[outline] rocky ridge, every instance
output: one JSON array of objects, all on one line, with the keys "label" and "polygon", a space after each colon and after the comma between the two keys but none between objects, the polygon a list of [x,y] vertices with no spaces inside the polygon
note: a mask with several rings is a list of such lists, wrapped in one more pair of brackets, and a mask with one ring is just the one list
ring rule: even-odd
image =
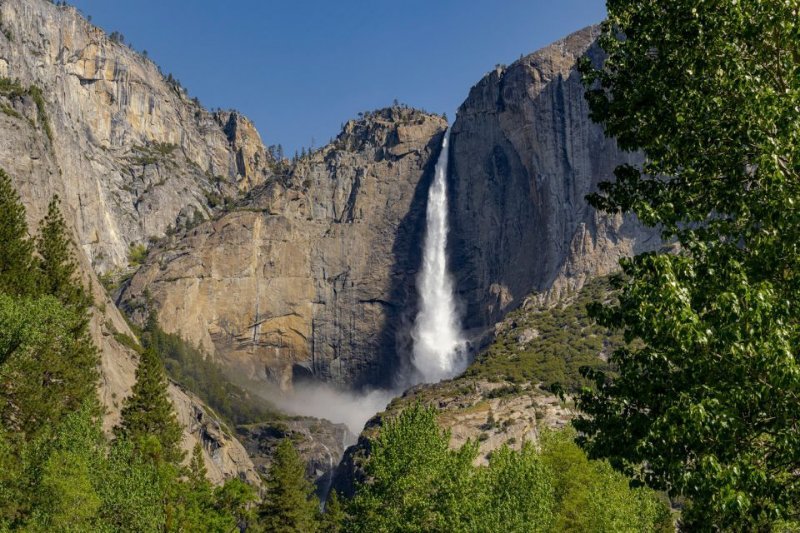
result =
[{"label": "rocky ridge", "polygon": [[335,470],[342,458],[346,448],[357,438],[342,424],[333,424],[325,420],[308,417],[290,417],[280,420],[237,427],[237,436],[253,461],[257,472],[266,475],[272,463],[272,457],[280,440],[286,438],[291,439],[300,455],[306,463],[306,477],[315,483],[318,496],[323,499],[328,495]]},{"label": "rocky ridge", "polygon": [[[236,195],[270,179],[271,159],[252,123],[236,112],[208,112],[188,96],[176,81],[168,81],[153,62],[113,39],[82,17],[73,6],[57,6],[45,0],[3,0],[0,4],[0,78],[14,80],[24,88],[34,86],[41,96],[42,110],[33,120],[13,124],[16,112],[30,119],[34,98],[15,94],[3,108],[1,165],[10,175],[19,176],[23,196],[34,212],[46,203],[44,196],[58,192],[68,207],[78,243],[97,272],[127,267],[129,245],[164,236],[167,231],[212,214],[214,199]],[[33,129],[43,130],[47,137],[41,146],[31,139]]]}]

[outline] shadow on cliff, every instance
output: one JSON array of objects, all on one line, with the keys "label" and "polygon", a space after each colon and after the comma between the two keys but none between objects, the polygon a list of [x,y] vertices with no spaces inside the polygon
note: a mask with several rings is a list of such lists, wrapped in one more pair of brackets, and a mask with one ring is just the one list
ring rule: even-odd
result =
[{"label": "shadow on cliff", "polygon": [[[624,250],[626,240],[642,241],[637,226],[628,221],[619,228],[611,218],[599,216],[584,198],[596,190],[599,181],[613,180],[616,165],[640,163],[639,155],[620,150],[613,139],[606,137],[601,126],[591,122],[580,75],[574,67],[543,80],[538,93],[531,96],[532,72],[544,70],[542,57],[532,54],[511,65],[507,70],[493,72],[476,85],[458,111],[451,136],[451,162],[448,182],[450,231],[447,249],[458,297],[465,306],[463,326],[474,342],[484,344],[491,338],[493,326],[521,304],[531,292],[546,294],[559,279],[571,291],[577,290],[585,280],[602,271],[615,268],[618,250]],[[575,33],[575,53],[599,62],[601,53],[595,41],[588,41],[593,29]]]},{"label": "shadow on cliff", "polygon": [[423,174],[416,186],[408,212],[399,223],[392,249],[393,262],[392,269],[392,281],[389,302],[386,312],[386,321],[379,335],[381,349],[383,356],[378,359],[374,368],[360,379],[356,386],[361,389],[383,387],[392,390],[401,390],[409,385],[413,369],[411,364],[412,344],[411,333],[417,309],[416,279],[422,263],[422,251],[426,221],[426,213],[428,192],[433,179],[444,133],[443,131],[432,137],[425,149],[431,154],[424,168]]}]

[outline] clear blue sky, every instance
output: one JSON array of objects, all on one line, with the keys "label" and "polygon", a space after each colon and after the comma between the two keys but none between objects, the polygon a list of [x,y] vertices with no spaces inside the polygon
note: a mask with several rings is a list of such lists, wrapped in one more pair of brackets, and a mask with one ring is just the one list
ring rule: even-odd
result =
[{"label": "clear blue sky", "polygon": [[509,63],[573,31],[602,20],[605,13],[604,0],[245,0],[139,0],[132,2],[101,0],[73,0],[69,1],[108,32],[119,30],[137,50],[146,50],[166,74],[170,72],[207,107],[236,108],[254,120],[266,144],[282,143],[288,156],[301,146],[322,145],[339,132],[340,124],[364,111],[389,105],[395,100],[438,113],[446,112],[451,119],[473,84],[498,63]]}]

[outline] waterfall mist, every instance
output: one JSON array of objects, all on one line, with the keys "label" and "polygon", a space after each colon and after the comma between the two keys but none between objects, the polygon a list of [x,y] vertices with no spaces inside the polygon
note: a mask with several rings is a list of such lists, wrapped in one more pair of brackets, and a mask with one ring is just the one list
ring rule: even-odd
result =
[{"label": "waterfall mist", "polygon": [[262,387],[259,392],[277,407],[290,414],[323,418],[335,423],[344,423],[352,433],[354,437],[358,435],[371,417],[384,409],[391,400],[401,392],[384,389],[376,389],[368,391],[344,391],[323,383],[313,382],[296,384],[291,392],[272,390]]},{"label": "waterfall mist", "polygon": [[448,226],[447,178],[450,130],[448,129],[442,141],[442,148],[436,165],[434,179],[429,190],[426,217],[427,221],[424,240],[422,269],[417,279],[417,289],[419,297],[419,309],[411,335],[413,340],[413,365],[419,374],[414,381],[435,382],[455,376],[466,368],[466,342],[461,331],[452,279],[448,270],[446,253]]}]

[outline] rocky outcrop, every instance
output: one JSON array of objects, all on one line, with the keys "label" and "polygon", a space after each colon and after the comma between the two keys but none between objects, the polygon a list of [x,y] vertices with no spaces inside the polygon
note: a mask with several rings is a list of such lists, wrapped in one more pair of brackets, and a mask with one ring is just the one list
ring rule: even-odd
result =
[{"label": "rocky outcrop", "polygon": [[446,122],[442,118],[406,108],[395,107],[371,113],[359,120],[348,122],[333,143],[296,162],[282,177],[258,188],[225,215],[187,231],[152,253],[148,262],[134,277],[120,299],[135,319],[144,320],[151,309],[156,310],[164,330],[179,333],[247,377],[272,380],[286,389],[300,379],[319,379],[351,386],[389,382],[399,369],[398,333],[414,307],[414,278],[417,270],[426,195]]},{"label": "rocky outcrop", "polygon": [[225,196],[231,197],[269,179],[272,162],[251,122],[235,112],[208,113],[175,82],[166,80],[154,63],[128,47],[118,43],[78,14],[74,7],[59,7],[46,0],[1,0],[0,5],[0,78],[16,80],[22,88],[36,87],[38,101],[30,95],[12,95],[4,105],[0,117],[0,166],[18,179],[26,202],[34,212],[56,191],[72,209],[70,214],[79,244],[96,270],[103,271],[127,266],[129,245],[164,236],[167,231],[208,217]]},{"label": "rocky outcrop", "polygon": [[418,402],[438,409],[438,426],[450,432],[450,447],[455,450],[469,441],[479,443],[475,465],[486,465],[491,452],[505,445],[518,451],[525,442],[537,442],[541,428],[563,428],[573,416],[572,411],[556,397],[530,385],[522,386],[500,380],[495,382],[464,378],[454,380],[436,384],[418,385],[390,403],[386,410],[371,418],[355,445],[348,448],[334,474],[332,486],[339,494],[352,496],[357,483],[365,481],[364,463],[369,456],[371,440],[377,437],[384,422],[396,416],[404,409]]},{"label": "rocky outcrop", "polygon": [[644,230],[634,220],[600,214],[587,205],[584,197],[601,181],[613,179],[613,170],[618,164],[641,162],[641,155],[622,152],[613,140],[606,138],[600,126],[591,123],[576,63],[585,54],[596,59],[601,52],[595,43],[600,28],[591,26],[505,67],[492,71],[473,88],[459,110],[451,134],[450,203],[451,227],[449,255],[459,295],[464,305],[464,324],[478,338],[533,290],[552,300],[579,289],[589,278],[618,269],[618,259],[659,245],[658,233]]},{"label": "rocky outcrop", "polygon": [[344,424],[334,424],[326,420],[309,417],[291,417],[270,422],[241,426],[237,430],[237,435],[255,464],[256,470],[264,476],[268,473],[274,453],[280,441],[285,438],[291,439],[298,453],[306,464],[306,477],[315,483],[317,495],[323,499],[328,495],[335,469],[341,460],[347,446],[354,442],[355,438]]}]

